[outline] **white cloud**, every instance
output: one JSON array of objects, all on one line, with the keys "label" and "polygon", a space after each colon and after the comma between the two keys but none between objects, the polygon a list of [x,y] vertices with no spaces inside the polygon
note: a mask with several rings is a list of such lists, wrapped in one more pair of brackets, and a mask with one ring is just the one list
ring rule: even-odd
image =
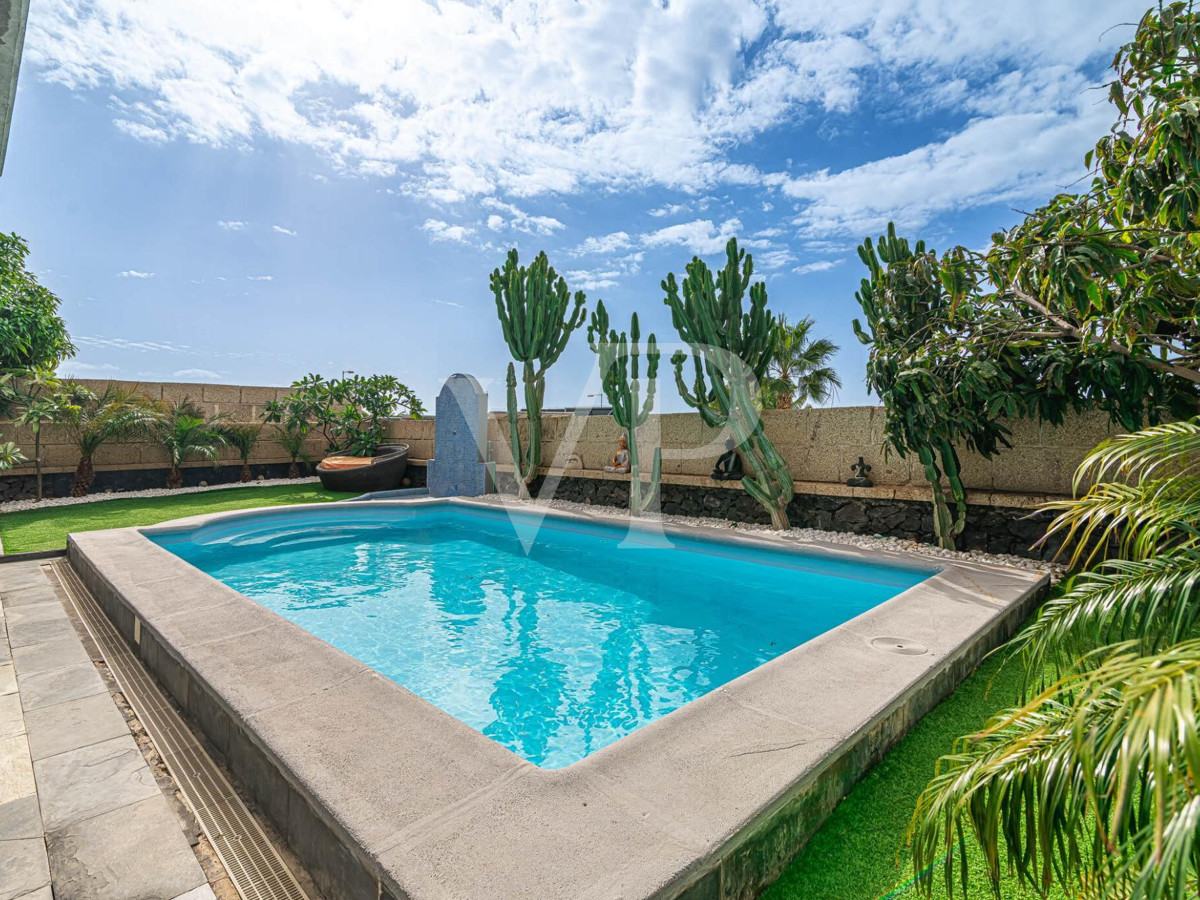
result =
[{"label": "white cloud", "polygon": [[731,217],[718,226],[710,219],[700,219],[666,227],[642,236],[643,244],[650,247],[677,245],[685,247],[697,255],[710,255],[723,251],[730,237],[736,236],[742,225],[741,220]]},{"label": "white cloud", "polygon": [[479,203],[484,208],[504,213],[510,218],[506,220],[498,214],[489,215],[487,223],[489,228],[494,231],[502,230],[506,225],[517,231],[546,236],[563,229],[565,225],[559,220],[550,216],[530,214],[512,204],[488,196]]},{"label": "white cloud", "polygon": [[632,240],[629,234],[623,230],[605,235],[589,237],[582,242],[571,252],[576,255],[600,254],[605,255],[632,248]]},{"label": "white cloud", "polygon": [[202,368],[185,368],[173,372],[171,377],[183,379],[190,381],[215,381],[223,379],[225,377],[224,373]]},{"label": "white cloud", "polygon": [[64,378],[73,378],[94,376],[103,377],[110,377],[120,371],[119,367],[110,363],[94,364],[72,360],[60,364],[58,374]]},{"label": "white cloud", "polygon": [[277,224],[273,224],[272,228],[275,232],[286,235],[291,236],[297,235],[297,231],[285,227]]},{"label": "white cloud", "polygon": [[651,217],[664,217],[677,215],[689,211],[689,207],[685,204],[668,204],[663,206],[649,210],[648,213]]},{"label": "white cloud", "polygon": [[126,278],[145,279],[154,278],[155,273],[151,272],[147,272],[130,269],[119,272],[119,277]]},{"label": "white cloud", "polygon": [[437,305],[460,309],[464,308],[463,304],[453,301],[437,299],[430,301]]},{"label": "white cloud", "polygon": [[151,352],[187,353],[191,351],[190,347],[169,342],[141,341],[133,341],[121,338],[110,338],[84,335],[73,337],[74,342],[82,347],[105,348]]},{"label": "white cloud", "polygon": [[466,244],[470,243],[470,239],[474,232],[473,228],[461,225],[452,225],[442,220],[430,218],[425,221],[421,227],[434,241],[451,241]]},{"label": "white cloud", "polygon": [[1016,0],[983,6],[946,0],[756,0],[679,0],[675,2],[549,0],[506,4],[409,0],[311,0],[300,13],[280,18],[276,0],[246,0],[234,6],[194,0],[132,4],[124,0],[45,0],[29,24],[26,65],[44,79],[79,89],[111,93],[116,126],[138,139],[246,147],[262,137],[314,148],[345,172],[403,179],[408,192],[449,204],[473,196],[531,196],[599,187],[661,185],[695,192],[715,183],[757,184],[760,173],[730,157],[734,149],[762,132],[818,113],[854,109],[877,74],[903,107],[917,111],[962,103],[968,86],[990,82],[1015,66],[1049,70],[1104,58],[1129,30],[1104,31],[1111,24],[1136,20],[1146,0],[1090,0],[1046,6],[1044,0]]},{"label": "white cloud", "polygon": [[798,275],[805,275],[818,272],[828,271],[842,264],[845,259],[837,260],[823,260],[805,264],[794,268],[792,272]]},{"label": "white cloud", "polygon": [[248,223],[243,221],[235,220],[220,220],[217,224],[222,229],[230,231],[236,231],[244,229]]},{"label": "white cloud", "polygon": [[1079,99],[1080,108],[1069,114],[1050,112],[1016,113],[976,119],[946,140],[839,172],[823,171],[799,179],[783,179],[780,185],[785,195],[803,204],[796,223],[808,237],[876,234],[892,219],[901,230],[921,227],[940,214],[1001,202],[1037,201],[1066,188],[1084,174],[1082,155],[1103,130],[1110,113],[1091,99]]},{"label": "white cloud", "polygon": [[575,270],[566,272],[565,276],[572,290],[580,289],[585,291],[605,289],[617,285],[622,272],[615,269],[609,270]]},{"label": "white cloud", "polygon": [[274,276],[269,274],[265,274],[261,275],[248,275],[246,279],[253,281],[269,282],[274,280]]}]

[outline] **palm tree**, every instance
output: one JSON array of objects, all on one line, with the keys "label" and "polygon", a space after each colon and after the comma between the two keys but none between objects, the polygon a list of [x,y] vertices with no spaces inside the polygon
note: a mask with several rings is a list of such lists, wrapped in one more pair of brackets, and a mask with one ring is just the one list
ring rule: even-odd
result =
[{"label": "palm tree", "polygon": [[840,348],[826,338],[813,340],[809,335],[816,322],[810,317],[805,317],[790,325],[785,315],[780,315],[777,325],[777,339],[775,352],[760,390],[760,397],[765,408],[788,409],[794,406],[803,407],[810,402],[821,403],[833,397],[843,384],[829,362]]},{"label": "palm tree", "polygon": [[43,480],[41,448],[41,426],[59,421],[65,414],[64,403],[69,406],[69,397],[64,398],[62,384],[50,370],[34,370],[24,379],[17,395],[17,401],[22,410],[15,420],[16,425],[30,428],[34,438],[34,458],[36,485],[36,499],[40,502],[43,498]]},{"label": "palm tree", "polygon": [[251,481],[252,475],[249,463],[249,458],[262,430],[262,426],[257,424],[232,424],[220,428],[220,432],[224,438],[226,443],[238,451],[241,462],[241,471],[240,482],[245,483]]},{"label": "palm tree", "polygon": [[61,415],[59,419],[79,452],[79,457],[71,497],[83,497],[89,492],[94,476],[93,457],[102,444],[112,439],[126,439],[145,434],[159,420],[158,408],[146,396],[111,383],[99,395],[79,384],[67,383],[60,395]]},{"label": "palm tree", "polygon": [[228,444],[223,424],[227,417],[221,414],[207,415],[186,397],[181,401],[173,404],[161,412],[154,429],[155,436],[158,442],[168,453],[171,465],[166,487],[174,489],[182,486],[181,464],[190,459],[202,459],[219,462],[220,449]]},{"label": "palm tree", "polygon": [[304,449],[307,436],[304,432],[297,428],[280,427],[277,431],[276,443],[288,453],[291,461],[288,472],[288,478],[299,478],[301,473],[298,462],[302,457],[307,463],[308,459]]},{"label": "palm tree", "polygon": [[[1056,879],[1073,895],[1103,898],[1194,898],[1200,886],[1200,457],[1200,417],[1114,438],[1098,447],[1078,469],[1075,486],[1097,480],[1079,499],[1052,504],[1061,513],[1047,533],[1065,535],[1073,548],[1072,564],[1088,563],[1110,547],[1119,555],[1071,578],[1012,645],[1026,667],[1026,692],[1039,691],[1021,707],[1000,713],[981,733],[961,739],[919,799],[910,834],[918,873],[945,854],[947,889],[954,891],[954,853],[962,855],[968,833],[981,844],[994,889],[1006,862],[1022,883],[1044,892]],[[1047,684],[1047,671],[1069,673]]]}]

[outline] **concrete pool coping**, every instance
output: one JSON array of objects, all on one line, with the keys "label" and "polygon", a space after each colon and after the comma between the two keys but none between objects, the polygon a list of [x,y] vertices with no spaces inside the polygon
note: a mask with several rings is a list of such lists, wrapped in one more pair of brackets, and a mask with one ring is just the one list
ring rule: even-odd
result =
[{"label": "concrete pool coping", "polygon": [[[924,714],[953,689],[990,649],[1009,636],[1032,609],[1049,577],[1016,569],[830,544],[803,544],[651,522],[631,526],[694,539],[938,571],[921,583],[564,769],[543,771],[354,659],[191,566],[131,528],[71,535],[70,562],[142,659],[221,753],[331,897],[435,898],[752,897],[780,872],[842,796]],[[302,506],[197,516],[142,530],[160,534],[250,516],[312,515]],[[371,503],[372,508],[461,506],[496,513],[496,503],[425,498]],[[614,526],[613,518],[544,509],[550,520]],[[322,515],[344,507],[361,514],[365,503],[322,504]]]}]

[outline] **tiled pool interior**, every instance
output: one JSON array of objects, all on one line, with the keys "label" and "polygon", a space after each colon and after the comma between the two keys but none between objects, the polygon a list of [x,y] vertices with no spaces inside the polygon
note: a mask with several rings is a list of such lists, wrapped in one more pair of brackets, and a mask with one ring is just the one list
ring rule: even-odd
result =
[{"label": "tiled pool interior", "polygon": [[620,524],[582,524],[521,512],[447,507],[359,507],[234,517],[190,532],[149,533],[152,540],[210,575],[361,661],[534,764],[547,768],[565,767],[926,579],[935,569],[894,567],[740,544],[630,532]]}]

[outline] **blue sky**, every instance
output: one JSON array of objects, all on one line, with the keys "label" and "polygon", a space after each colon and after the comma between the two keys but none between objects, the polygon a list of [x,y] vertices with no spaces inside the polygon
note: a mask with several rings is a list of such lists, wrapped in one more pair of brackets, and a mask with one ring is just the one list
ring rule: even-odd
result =
[{"label": "blue sky", "polygon": [[[444,376],[465,370],[490,383],[492,408],[502,407],[507,358],[486,276],[514,245],[527,257],[544,248],[555,267],[623,322],[634,309],[665,345],[674,336],[658,283],[697,254],[717,264],[729,234],[749,245],[776,311],[818,319],[818,332],[840,343],[841,404],[872,403],[863,384],[865,353],[850,331],[861,268],[854,247],[894,218],[905,234],[983,248],[990,233],[1083,176],[1082,156],[1113,119],[1100,91],[1112,53],[1147,6],[1145,0],[1013,0],[988,6],[956,0],[709,0],[663,4],[626,1],[489,4],[307,0],[282,17],[278,3],[39,0],[32,9],[0,201],[0,228],[28,238],[39,278],[58,294],[80,352],[62,371],[86,377],[285,384],[309,371],[393,372],[430,402]],[[596,388],[591,354],[580,332],[548,380],[547,405],[574,405]],[[671,386],[662,385],[666,409],[681,408]]]}]

